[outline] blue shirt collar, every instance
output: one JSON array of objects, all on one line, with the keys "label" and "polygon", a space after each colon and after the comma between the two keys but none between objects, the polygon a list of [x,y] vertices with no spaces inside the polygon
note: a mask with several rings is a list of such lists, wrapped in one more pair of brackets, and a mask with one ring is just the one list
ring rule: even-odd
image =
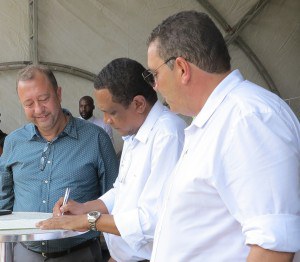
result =
[{"label": "blue shirt collar", "polygon": [[[66,109],[62,109],[64,114],[68,115],[69,117],[67,124],[64,129],[58,136],[58,137],[69,136],[74,138],[77,139],[78,137],[76,125],[76,120],[75,122],[74,118],[70,112]],[[28,140],[35,140],[44,139],[41,135],[36,126],[32,123],[31,122],[28,126],[29,130],[29,135]],[[54,138],[53,141],[57,139],[55,138]]]}]

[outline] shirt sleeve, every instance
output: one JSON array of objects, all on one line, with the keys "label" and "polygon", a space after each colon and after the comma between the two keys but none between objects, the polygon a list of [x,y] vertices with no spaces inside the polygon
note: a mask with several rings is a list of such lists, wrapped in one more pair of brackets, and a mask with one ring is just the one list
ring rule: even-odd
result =
[{"label": "shirt sleeve", "polygon": [[115,151],[111,142],[108,136],[103,129],[102,131],[99,135],[98,140],[99,138],[99,149],[100,153],[98,154],[99,158],[100,158],[98,162],[99,164],[98,168],[101,185],[101,195],[103,194],[113,187],[113,183],[114,183],[117,177],[118,173],[119,165]]},{"label": "shirt sleeve", "polygon": [[12,173],[8,164],[8,159],[10,155],[11,154],[12,154],[10,147],[11,148],[8,144],[8,139],[6,139],[4,147],[3,153],[0,157],[0,209],[7,209],[12,210],[13,208],[14,199],[13,182],[13,177]]},{"label": "shirt sleeve", "polygon": [[224,174],[219,175],[216,179],[217,188],[219,192],[230,212],[241,224],[243,232],[245,236],[245,243],[258,245],[266,249],[284,252],[295,252],[300,249],[300,243],[299,239],[300,233],[300,179],[299,175],[300,167],[300,149],[299,142],[292,128],[286,124],[283,118],[271,113],[265,113],[260,115],[254,114],[250,114],[238,121],[234,129],[230,134],[231,138],[228,144],[228,149],[224,157]]},{"label": "shirt sleeve", "polygon": [[182,141],[177,137],[173,135],[166,136],[161,136],[154,141],[151,157],[151,163],[149,163],[151,169],[150,174],[144,187],[141,195],[139,199],[137,208],[114,214],[114,220],[123,240],[133,249],[137,251],[144,245],[152,241],[153,241],[155,226],[156,226],[160,200],[165,182],[171,173],[180,155],[182,148]]},{"label": "shirt sleeve", "polygon": [[103,201],[105,205],[108,210],[109,213],[111,213],[114,205],[115,195],[115,188],[112,188],[99,198],[99,199]]}]

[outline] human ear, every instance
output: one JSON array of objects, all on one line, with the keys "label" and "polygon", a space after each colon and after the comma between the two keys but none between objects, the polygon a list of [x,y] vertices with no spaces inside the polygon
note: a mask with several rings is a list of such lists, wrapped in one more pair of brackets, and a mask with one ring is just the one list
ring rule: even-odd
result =
[{"label": "human ear", "polygon": [[62,102],[62,88],[61,87],[57,87],[57,92],[56,90],[57,96],[60,102]]},{"label": "human ear", "polygon": [[180,80],[183,84],[187,84],[190,79],[191,75],[191,70],[189,62],[185,59],[181,57],[178,57],[175,61],[177,69],[178,74],[180,78]]},{"label": "human ear", "polygon": [[146,105],[146,101],[145,97],[141,95],[138,95],[134,97],[132,102],[135,109],[138,113],[143,113],[145,110]]}]

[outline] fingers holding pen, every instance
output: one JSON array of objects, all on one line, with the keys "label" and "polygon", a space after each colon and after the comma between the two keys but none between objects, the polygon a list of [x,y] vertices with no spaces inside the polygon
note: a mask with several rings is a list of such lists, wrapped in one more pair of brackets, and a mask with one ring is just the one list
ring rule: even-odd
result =
[{"label": "fingers holding pen", "polygon": [[60,211],[62,215],[64,214],[69,215],[73,215],[82,214],[77,211],[77,206],[80,204],[75,201],[70,199],[67,203],[61,206],[60,207]]},{"label": "fingers holding pen", "polygon": [[75,215],[84,214],[84,205],[73,200],[69,199],[67,203],[64,206],[63,203],[63,198],[61,197],[56,203],[53,209],[53,216],[56,217],[64,215]]},{"label": "fingers holding pen", "polygon": [[59,199],[55,205],[53,209],[53,216],[60,216],[64,214],[65,205],[68,203],[71,189],[69,188],[71,187],[67,187],[65,191],[64,197]]},{"label": "fingers holding pen", "polygon": [[63,199],[65,198],[61,197],[55,204],[53,208],[53,214],[54,218],[56,216],[61,216],[62,214],[61,208],[63,204]]},{"label": "fingers holding pen", "polygon": [[78,215],[86,213],[84,208],[84,204],[76,202],[76,201],[69,199],[70,193],[70,187],[66,188],[66,189],[64,197],[61,197],[56,203],[53,208],[53,217],[59,217],[65,214],[68,215]]}]

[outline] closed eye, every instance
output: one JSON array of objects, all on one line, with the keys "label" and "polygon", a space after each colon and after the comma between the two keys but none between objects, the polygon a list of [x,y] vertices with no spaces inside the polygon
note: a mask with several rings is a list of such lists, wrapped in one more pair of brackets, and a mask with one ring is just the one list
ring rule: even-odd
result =
[{"label": "closed eye", "polygon": [[109,112],[109,113],[111,116],[115,116],[117,113],[117,111],[111,111],[113,112]]},{"label": "closed eye", "polygon": [[31,108],[32,107],[34,103],[32,102],[28,103],[23,104],[24,108]]},{"label": "closed eye", "polygon": [[50,98],[50,96],[45,96],[47,97],[41,97],[37,100],[40,102],[47,102]]}]

